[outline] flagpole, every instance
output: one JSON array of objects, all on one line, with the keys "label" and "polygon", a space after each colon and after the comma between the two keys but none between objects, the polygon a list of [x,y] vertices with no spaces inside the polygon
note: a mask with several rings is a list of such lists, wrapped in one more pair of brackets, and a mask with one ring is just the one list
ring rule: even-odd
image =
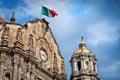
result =
[{"label": "flagpole", "polygon": [[42,18],[42,3],[41,5],[41,20]]}]

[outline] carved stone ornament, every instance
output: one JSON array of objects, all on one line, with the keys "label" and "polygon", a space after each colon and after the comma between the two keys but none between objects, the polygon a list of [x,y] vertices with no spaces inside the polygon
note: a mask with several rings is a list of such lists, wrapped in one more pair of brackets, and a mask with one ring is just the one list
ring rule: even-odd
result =
[{"label": "carved stone ornament", "polygon": [[28,40],[28,45],[29,49],[33,49],[34,39],[33,40],[33,36],[34,35],[30,34]]},{"label": "carved stone ornament", "polygon": [[44,24],[42,24],[42,36],[46,35],[45,34],[45,31]]},{"label": "carved stone ornament", "polygon": [[22,57],[20,59],[19,65],[22,66],[23,66],[23,61],[24,61]]},{"label": "carved stone ornament", "polygon": [[9,36],[10,35],[9,32],[9,27],[5,27],[3,31],[1,39],[2,39],[1,45],[4,46],[8,46]]},{"label": "carved stone ornament", "polygon": [[35,66],[33,65],[32,64],[31,69],[32,73],[36,72],[35,71]]},{"label": "carved stone ornament", "polygon": [[55,52],[54,55],[54,64],[57,65],[57,58]]},{"label": "carved stone ornament", "polygon": [[14,55],[14,64],[19,64],[19,55]]},{"label": "carved stone ornament", "polygon": [[24,61],[23,57],[20,57],[19,62],[20,74],[21,76],[25,75],[27,67],[27,65]]},{"label": "carved stone ornament", "polygon": [[61,64],[61,69],[64,73],[65,66],[64,65],[64,61],[62,61]]},{"label": "carved stone ornament", "polygon": [[16,39],[18,42],[22,42],[22,29],[20,28],[18,28],[17,32]]},{"label": "carved stone ornament", "polygon": [[6,67],[10,69],[11,67],[12,62],[11,61],[10,59],[6,59],[5,62]]},{"label": "carved stone ornament", "polygon": [[3,80],[11,80],[11,78],[10,73],[6,73]]}]

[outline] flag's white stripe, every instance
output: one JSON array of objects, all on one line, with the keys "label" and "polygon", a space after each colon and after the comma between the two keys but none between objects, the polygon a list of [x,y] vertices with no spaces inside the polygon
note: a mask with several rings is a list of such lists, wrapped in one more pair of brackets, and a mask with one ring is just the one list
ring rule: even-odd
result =
[{"label": "flag's white stripe", "polygon": [[53,16],[50,11],[50,9],[48,9],[48,14],[49,12],[48,17],[53,17]]}]

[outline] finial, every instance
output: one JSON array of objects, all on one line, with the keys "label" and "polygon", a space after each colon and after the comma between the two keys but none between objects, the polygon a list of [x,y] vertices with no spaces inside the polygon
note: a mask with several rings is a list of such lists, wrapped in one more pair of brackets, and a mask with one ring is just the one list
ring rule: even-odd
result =
[{"label": "finial", "polygon": [[12,12],[12,15],[10,19],[10,22],[15,22],[15,19],[14,14],[16,13]]},{"label": "finial", "polygon": [[81,37],[81,41],[79,45],[79,48],[85,48],[86,47],[86,43],[82,40],[84,39],[82,35]]},{"label": "finial", "polygon": [[81,36],[81,40],[82,42],[84,38],[82,37],[84,36]]}]

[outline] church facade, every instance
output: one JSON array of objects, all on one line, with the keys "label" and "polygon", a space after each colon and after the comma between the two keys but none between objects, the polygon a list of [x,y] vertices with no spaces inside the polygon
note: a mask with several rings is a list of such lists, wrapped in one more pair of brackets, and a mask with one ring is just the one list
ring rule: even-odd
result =
[{"label": "church facade", "polygon": [[26,22],[25,25],[22,25],[15,23],[15,20],[14,15],[13,15],[10,20],[10,22],[0,22],[0,80],[66,80],[66,74],[64,62],[64,58],[62,56],[57,43],[53,35],[49,26],[49,23],[44,19],[38,19]]},{"label": "church facade", "polygon": [[93,53],[89,50],[87,48],[86,44],[83,40],[83,37],[80,38],[82,39],[79,45],[79,50],[75,51],[72,56],[70,61],[71,65],[71,70],[72,68],[71,72],[72,72],[70,79],[71,80],[100,80],[98,75],[97,68],[97,59],[95,55],[93,55]]}]

